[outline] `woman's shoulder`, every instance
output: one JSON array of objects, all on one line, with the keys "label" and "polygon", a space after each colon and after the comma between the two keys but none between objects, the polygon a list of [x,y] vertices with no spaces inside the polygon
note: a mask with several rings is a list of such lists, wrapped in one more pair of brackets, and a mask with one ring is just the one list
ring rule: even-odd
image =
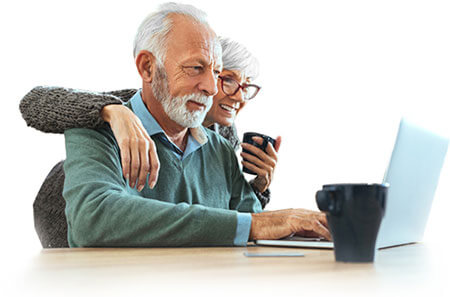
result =
[{"label": "woman's shoulder", "polygon": [[218,133],[223,137],[228,140],[228,141],[231,145],[235,151],[239,149],[240,145],[240,142],[237,130],[234,124],[230,126],[226,126],[218,125]]}]

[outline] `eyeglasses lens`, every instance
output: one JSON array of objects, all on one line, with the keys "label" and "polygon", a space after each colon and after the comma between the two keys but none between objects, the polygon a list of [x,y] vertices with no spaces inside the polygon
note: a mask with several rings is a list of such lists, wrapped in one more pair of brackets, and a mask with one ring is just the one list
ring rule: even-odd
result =
[{"label": "eyeglasses lens", "polygon": [[[224,93],[230,96],[234,95],[239,89],[240,87],[239,83],[235,80],[230,78],[225,77],[223,78],[222,79],[222,88]],[[253,86],[246,86],[242,88],[242,95],[245,100],[248,100],[254,98],[258,91],[258,88]]]},{"label": "eyeglasses lens", "polygon": [[231,79],[224,78],[223,81],[223,89],[224,93],[228,95],[232,95],[239,89],[239,85],[235,80]]}]

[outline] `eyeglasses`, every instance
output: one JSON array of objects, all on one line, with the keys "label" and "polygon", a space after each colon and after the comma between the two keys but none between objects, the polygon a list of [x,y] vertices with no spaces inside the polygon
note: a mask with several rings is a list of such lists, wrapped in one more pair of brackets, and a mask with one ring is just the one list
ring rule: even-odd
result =
[{"label": "eyeglasses", "polygon": [[238,81],[231,77],[227,76],[218,76],[221,80],[221,86],[222,90],[226,95],[231,96],[235,95],[239,90],[240,89],[242,89],[242,93],[244,101],[245,100],[249,100],[254,98],[257,94],[260,91],[261,87],[253,84],[248,84],[244,83],[241,85]]}]

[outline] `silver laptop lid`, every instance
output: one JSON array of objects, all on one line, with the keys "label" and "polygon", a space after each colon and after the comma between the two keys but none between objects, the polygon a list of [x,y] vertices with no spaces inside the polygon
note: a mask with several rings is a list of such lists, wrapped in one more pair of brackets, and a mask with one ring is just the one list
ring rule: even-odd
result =
[{"label": "silver laptop lid", "polygon": [[421,241],[424,233],[426,224],[430,211],[434,194],[438,184],[440,174],[447,150],[449,141],[445,138],[403,119],[402,118],[399,128],[395,145],[391,157],[390,163],[383,182],[390,184],[385,215],[380,227],[377,243],[378,248]]}]

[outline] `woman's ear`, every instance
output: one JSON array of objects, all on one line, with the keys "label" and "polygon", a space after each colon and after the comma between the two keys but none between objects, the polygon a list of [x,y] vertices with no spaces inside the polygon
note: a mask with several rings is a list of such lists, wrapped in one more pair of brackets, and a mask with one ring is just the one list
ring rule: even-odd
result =
[{"label": "woman's ear", "polygon": [[143,81],[147,83],[151,83],[152,82],[154,71],[155,73],[156,61],[155,57],[151,52],[144,50],[141,50],[136,58],[136,65],[139,73]]}]

